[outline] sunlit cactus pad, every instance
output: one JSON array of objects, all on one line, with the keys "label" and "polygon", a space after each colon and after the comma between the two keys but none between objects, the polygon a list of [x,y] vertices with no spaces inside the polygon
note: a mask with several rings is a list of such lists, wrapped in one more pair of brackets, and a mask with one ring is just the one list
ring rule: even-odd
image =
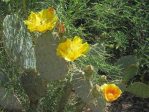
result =
[{"label": "sunlit cactus pad", "polygon": [[8,54],[12,60],[18,64],[22,68],[29,69],[27,68],[34,69],[36,68],[36,62],[35,57],[34,50],[32,42],[32,38],[30,34],[26,29],[23,22],[23,19],[22,19],[16,14],[12,15],[7,15],[4,20],[3,22],[4,34],[4,46]]},{"label": "sunlit cactus pad", "polygon": [[58,44],[58,40],[55,36],[54,38],[51,33],[46,33],[44,34],[43,34],[39,37],[37,39],[35,43],[35,50],[37,65],[37,69],[39,72],[42,78],[44,78],[46,80],[51,81],[49,80],[54,80],[63,79],[67,73],[68,69],[67,67],[67,63],[62,58],[58,57],[56,53],[56,49]]}]

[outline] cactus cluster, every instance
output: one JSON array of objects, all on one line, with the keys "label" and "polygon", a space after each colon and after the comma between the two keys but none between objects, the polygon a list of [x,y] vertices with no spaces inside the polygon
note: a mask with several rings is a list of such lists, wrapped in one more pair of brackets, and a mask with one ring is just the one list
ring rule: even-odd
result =
[{"label": "cactus cluster", "polygon": [[[41,34],[37,37],[35,39],[33,44],[32,38],[31,34],[27,31],[23,23],[22,19],[16,15],[8,15],[4,20],[3,27],[4,25],[4,32],[5,36],[4,37],[5,47],[7,52],[17,65],[21,66],[23,73],[22,73],[20,78],[21,84],[24,90],[28,96],[30,101],[30,107],[36,110],[36,109],[40,98],[45,95],[45,93],[47,90],[47,82],[55,80],[60,80],[65,78],[69,71],[71,72],[69,77],[73,76],[72,77],[68,82],[70,81],[70,87],[75,90],[76,95],[81,98],[83,102],[89,106],[93,112],[99,111],[103,112],[106,103],[102,95],[98,86],[98,85],[94,84],[93,79],[93,77],[94,69],[92,65],[88,65],[83,69],[81,70],[77,68],[71,69],[69,68],[68,63],[63,59],[57,56],[56,51],[56,49],[60,41],[60,39],[55,36],[50,32],[46,32]],[[74,40],[71,42],[76,41],[76,42],[79,40]],[[81,42],[80,45],[84,45]],[[81,39],[78,41],[82,41]],[[66,49],[69,50],[71,49]],[[73,66],[74,62],[72,65]]]}]

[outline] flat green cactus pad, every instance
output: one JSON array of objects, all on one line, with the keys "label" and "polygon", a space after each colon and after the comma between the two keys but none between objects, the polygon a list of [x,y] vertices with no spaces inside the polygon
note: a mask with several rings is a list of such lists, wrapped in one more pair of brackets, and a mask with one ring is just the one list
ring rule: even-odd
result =
[{"label": "flat green cactus pad", "polygon": [[37,76],[37,72],[33,70],[26,70],[26,72],[25,70],[21,76],[20,81],[21,79],[21,84],[29,98],[31,102],[35,102],[39,100],[40,98],[44,96],[47,90],[47,82],[44,80],[38,75]]},{"label": "flat green cactus pad", "polygon": [[53,37],[51,33],[47,33],[43,34],[39,37],[37,39],[35,45],[35,50],[37,66],[37,70],[38,70],[42,78],[44,78],[44,79],[49,81],[54,80],[56,80],[63,79],[67,73],[68,69],[67,67],[67,63],[63,59],[56,55],[56,49],[58,45],[58,39],[54,37]]},{"label": "flat green cactus pad", "polygon": [[22,19],[16,14],[12,15],[7,15],[4,20],[3,22],[4,36],[4,46],[8,54],[13,61],[19,65],[19,67],[27,69],[35,69],[36,67],[35,53],[34,50],[32,43],[32,38],[30,34],[26,29]]},{"label": "flat green cactus pad", "polygon": [[92,86],[90,82],[87,80],[86,79],[84,76],[82,71],[77,70],[77,71],[74,72],[73,77],[73,81],[72,79],[73,86],[77,95],[85,102],[90,102],[93,98],[91,91],[92,88],[90,87]]}]

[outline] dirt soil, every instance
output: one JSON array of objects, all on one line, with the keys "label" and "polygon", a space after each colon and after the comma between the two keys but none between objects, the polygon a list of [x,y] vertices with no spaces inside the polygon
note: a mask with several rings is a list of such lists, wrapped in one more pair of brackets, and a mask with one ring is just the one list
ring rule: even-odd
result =
[{"label": "dirt soil", "polygon": [[107,104],[106,111],[104,112],[149,112],[149,98],[145,99],[136,97],[133,95],[129,93],[127,93],[125,92],[117,101]]}]

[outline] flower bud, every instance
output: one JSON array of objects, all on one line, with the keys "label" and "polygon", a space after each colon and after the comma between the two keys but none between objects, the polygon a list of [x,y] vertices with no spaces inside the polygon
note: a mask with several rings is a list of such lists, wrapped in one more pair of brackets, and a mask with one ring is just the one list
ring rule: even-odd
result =
[{"label": "flower bud", "polygon": [[105,75],[101,75],[100,77],[99,75],[98,83],[103,84],[103,83],[107,83],[108,79],[107,81],[107,76]]},{"label": "flower bud", "polygon": [[92,95],[96,98],[98,98],[100,95],[100,86],[96,84],[93,88],[92,91]]},{"label": "flower bud", "polygon": [[94,70],[93,66],[91,65],[87,65],[84,70],[85,73],[88,74],[93,74]]},{"label": "flower bud", "polygon": [[94,69],[92,65],[87,65],[84,69],[85,75],[87,79],[91,79],[92,75],[93,75]]},{"label": "flower bud", "polygon": [[101,75],[100,79],[103,81],[107,81],[107,76],[105,75]]},{"label": "flower bud", "polygon": [[59,22],[57,25],[57,27],[56,27],[58,31],[58,33],[63,34],[64,33],[66,29],[65,28],[65,24],[63,22]]}]

